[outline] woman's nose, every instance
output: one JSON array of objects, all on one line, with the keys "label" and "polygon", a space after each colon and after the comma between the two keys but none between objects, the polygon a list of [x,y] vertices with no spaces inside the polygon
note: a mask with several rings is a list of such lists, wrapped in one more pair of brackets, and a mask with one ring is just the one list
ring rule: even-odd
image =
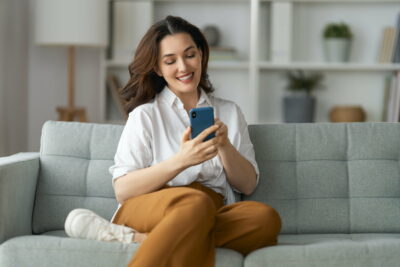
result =
[{"label": "woman's nose", "polygon": [[179,59],[178,62],[178,70],[181,72],[185,72],[187,69],[187,64],[184,59]]}]

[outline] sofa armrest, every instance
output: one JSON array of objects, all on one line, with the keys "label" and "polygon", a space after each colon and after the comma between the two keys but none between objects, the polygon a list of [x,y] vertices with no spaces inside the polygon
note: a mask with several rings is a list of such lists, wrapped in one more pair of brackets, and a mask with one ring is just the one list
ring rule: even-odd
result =
[{"label": "sofa armrest", "polygon": [[0,158],[0,244],[10,238],[21,235],[32,234],[32,216],[37,179],[39,170],[39,153],[19,153],[11,156]]}]

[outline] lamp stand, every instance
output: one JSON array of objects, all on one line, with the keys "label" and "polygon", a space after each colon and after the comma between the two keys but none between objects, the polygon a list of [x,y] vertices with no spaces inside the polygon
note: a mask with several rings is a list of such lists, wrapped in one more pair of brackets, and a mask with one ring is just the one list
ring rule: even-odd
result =
[{"label": "lamp stand", "polygon": [[68,49],[68,107],[57,107],[57,111],[59,115],[59,121],[73,121],[76,119],[81,122],[87,122],[86,112],[84,108],[76,107],[74,101],[74,76],[75,72],[74,68],[75,64],[75,46],[69,46]]}]

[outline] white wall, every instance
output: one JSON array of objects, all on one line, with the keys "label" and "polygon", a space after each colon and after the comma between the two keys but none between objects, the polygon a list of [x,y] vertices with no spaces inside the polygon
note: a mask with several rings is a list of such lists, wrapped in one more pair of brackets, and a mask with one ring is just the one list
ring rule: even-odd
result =
[{"label": "white wall", "polygon": [[4,0],[1,4],[1,15],[3,22],[1,45],[2,56],[1,65],[1,84],[3,91],[1,95],[2,103],[1,114],[0,114],[2,122],[1,129],[2,134],[0,136],[6,137],[5,144],[2,149],[4,154],[12,154],[26,149],[26,131],[27,120],[26,116],[27,108],[27,79],[28,75],[27,62],[28,54],[27,56],[28,18],[28,10],[29,0],[23,0],[18,1],[8,0]]},{"label": "white wall", "polygon": [[[4,82],[4,72],[5,62],[4,60],[0,60],[0,157],[6,155],[6,149],[5,145],[6,145],[5,139],[6,135],[5,120],[5,96],[4,89],[5,91]],[[0,1],[0,40],[4,40],[5,36],[5,21],[6,23],[5,17],[6,1]],[[4,42],[0,41],[0,59],[4,58],[4,51],[5,49]]]},{"label": "white wall", "polygon": [[[65,106],[67,103],[67,49],[63,47],[38,46],[34,44],[34,36],[31,34],[29,38],[28,91],[28,144],[27,149],[30,151],[39,151],[41,130],[43,123],[48,120],[57,120],[58,116],[56,112],[56,106]],[[97,48],[79,48],[76,50],[75,95],[76,105],[86,107],[87,114],[89,122],[98,122],[100,117],[98,104],[100,100],[99,92],[100,88],[100,63],[101,49]],[[30,27],[29,32],[34,33],[34,11],[35,1],[31,1],[29,12]]]},{"label": "white wall", "polygon": [[[57,120],[56,107],[66,105],[67,101],[67,53],[66,48],[58,47],[39,47],[34,44],[34,12],[35,0],[0,0],[0,156],[26,151],[38,151],[40,144],[41,127],[46,120]],[[86,107],[89,121],[94,122],[100,121],[99,111],[100,65],[101,49],[82,48],[77,50],[76,58],[76,104]]]}]

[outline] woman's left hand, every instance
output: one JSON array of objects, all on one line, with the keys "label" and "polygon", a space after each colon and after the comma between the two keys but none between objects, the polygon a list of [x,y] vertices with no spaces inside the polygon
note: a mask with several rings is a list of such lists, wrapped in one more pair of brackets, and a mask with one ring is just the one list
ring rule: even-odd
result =
[{"label": "woman's left hand", "polygon": [[219,127],[217,131],[216,132],[216,137],[217,144],[216,144],[218,148],[222,148],[227,145],[230,144],[230,141],[228,137],[228,129],[226,125],[221,121],[217,118],[215,118],[215,125],[218,125]]}]

